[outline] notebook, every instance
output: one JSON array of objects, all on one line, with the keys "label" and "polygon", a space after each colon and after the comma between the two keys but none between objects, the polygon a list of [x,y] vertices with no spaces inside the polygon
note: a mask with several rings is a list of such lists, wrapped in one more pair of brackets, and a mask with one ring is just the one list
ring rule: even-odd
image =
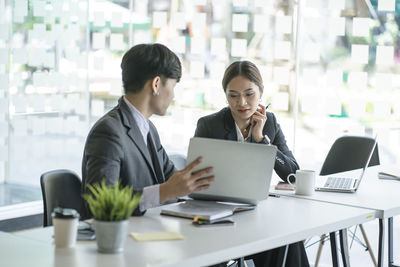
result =
[{"label": "notebook", "polygon": [[260,201],[266,199],[268,195],[275,159],[277,148],[274,146],[215,139],[194,137],[190,141],[188,150],[187,163],[191,162],[201,155],[204,159],[196,169],[197,170],[212,166],[214,169],[215,180],[211,183],[211,187],[206,190],[198,191],[189,195],[192,199],[210,200],[241,203],[251,204],[255,205]]},{"label": "notebook", "polygon": [[349,193],[353,193],[357,191],[363,177],[371,159],[377,142],[377,136],[376,136],[367,159],[361,173],[360,177],[355,179],[355,178],[339,176],[337,174],[325,176],[321,176],[317,179],[318,183],[315,189],[317,191],[336,192]]},{"label": "notebook", "polygon": [[212,222],[217,220],[223,218],[230,216],[236,212],[255,209],[254,205],[243,204],[225,203],[212,201],[192,200],[185,200],[187,201],[174,204],[163,206],[161,212],[162,215],[167,215],[193,219],[197,216],[201,217],[202,220]]},{"label": "notebook", "polygon": [[396,180],[400,180],[400,168],[389,168],[391,169],[386,169],[379,171],[378,176],[381,179]]}]

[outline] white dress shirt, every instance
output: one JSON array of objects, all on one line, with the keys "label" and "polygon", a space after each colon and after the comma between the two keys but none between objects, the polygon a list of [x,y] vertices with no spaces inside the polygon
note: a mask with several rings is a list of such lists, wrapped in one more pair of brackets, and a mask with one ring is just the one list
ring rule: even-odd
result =
[{"label": "white dress shirt", "polygon": [[[160,205],[160,188],[159,190],[160,184],[148,186],[143,188],[143,191],[139,206],[140,211],[144,211],[150,208],[155,207]],[[147,144],[147,137],[149,133],[149,123],[147,119],[143,115],[143,114],[128,101],[124,95],[123,99],[129,108],[139,128],[146,146]]]}]

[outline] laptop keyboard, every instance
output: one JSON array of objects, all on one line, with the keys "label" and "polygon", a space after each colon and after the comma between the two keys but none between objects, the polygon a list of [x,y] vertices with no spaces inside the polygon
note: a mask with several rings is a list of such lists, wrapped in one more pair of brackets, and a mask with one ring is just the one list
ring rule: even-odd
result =
[{"label": "laptop keyboard", "polygon": [[328,188],[343,189],[349,189],[352,187],[352,183],[353,179],[351,178],[333,177],[328,177],[328,178],[324,186],[324,187]]}]

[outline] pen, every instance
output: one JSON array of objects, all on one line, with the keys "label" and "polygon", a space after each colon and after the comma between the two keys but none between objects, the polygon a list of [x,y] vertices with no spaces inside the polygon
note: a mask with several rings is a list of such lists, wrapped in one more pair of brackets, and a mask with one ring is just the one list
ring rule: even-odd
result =
[{"label": "pen", "polygon": [[270,102],[265,108],[266,111],[271,104]]},{"label": "pen", "polygon": [[205,220],[203,216],[196,216],[193,218],[193,222],[198,222],[204,220]]},{"label": "pen", "polygon": [[275,194],[269,194],[269,196],[273,197],[280,198],[280,196]]}]

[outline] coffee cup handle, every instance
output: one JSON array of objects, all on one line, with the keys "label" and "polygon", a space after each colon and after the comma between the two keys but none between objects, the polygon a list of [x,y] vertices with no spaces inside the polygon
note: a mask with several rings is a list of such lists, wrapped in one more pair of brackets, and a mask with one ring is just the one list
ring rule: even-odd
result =
[{"label": "coffee cup handle", "polygon": [[295,173],[292,173],[287,176],[287,180],[289,184],[295,186],[294,182],[292,182],[294,183],[290,182],[290,178],[292,175],[295,179],[296,178]]}]

